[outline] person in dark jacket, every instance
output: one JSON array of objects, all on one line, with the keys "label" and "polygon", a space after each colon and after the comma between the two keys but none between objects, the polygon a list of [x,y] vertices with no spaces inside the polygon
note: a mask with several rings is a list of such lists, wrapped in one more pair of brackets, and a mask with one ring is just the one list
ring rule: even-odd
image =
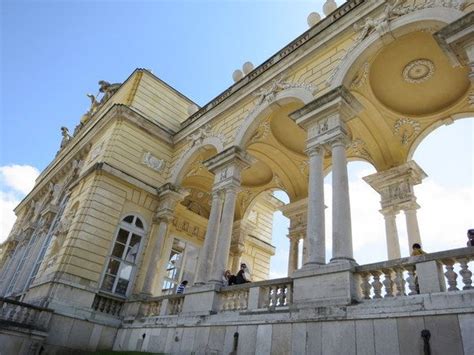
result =
[{"label": "person in dark jacket", "polygon": [[251,275],[249,270],[246,264],[244,263],[242,263],[239,271],[236,276],[236,284],[241,284],[251,282]]}]

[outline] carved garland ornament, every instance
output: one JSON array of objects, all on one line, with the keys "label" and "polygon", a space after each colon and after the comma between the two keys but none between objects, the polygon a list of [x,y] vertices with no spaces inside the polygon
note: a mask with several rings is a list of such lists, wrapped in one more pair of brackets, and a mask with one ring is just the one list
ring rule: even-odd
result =
[{"label": "carved garland ornament", "polygon": [[402,74],[405,81],[409,83],[416,84],[421,83],[426,81],[432,77],[435,71],[435,66],[431,60],[425,59],[418,59],[408,63],[403,70]]},{"label": "carved garland ornament", "polygon": [[282,76],[273,80],[272,80],[270,84],[266,87],[260,89],[253,94],[254,96],[258,97],[257,101],[256,106],[258,106],[265,102],[270,103],[274,101],[278,93],[284,90],[294,88],[302,88],[307,90],[313,93],[315,90],[314,86],[311,84],[284,81],[284,77]]},{"label": "carved garland ornament", "polygon": [[225,136],[221,133],[215,133],[211,131],[211,127],[208,124],[203,127],[199,129],[196,133],[189,135],[186,139],[191,142],[191,147],[195,146],[196,145],[201,145],[205,139],[211,137],[215,137],[219,139],[224,143],[225,141]]},{"label": "carved garland ornament", "polygon": [[396,121],[394,125],[394,130],[395,134],[399,136],[403,145],[407,144],[414,139],[417,134],[421,131],[421,125],[416,121],[408,118],[404,118]]},{"label": "carved garland ornament", "polygon": [[143,164],[154,170],[158,172],[160,172],[164,169],[165,161],[156,157],[149,152],[145,152],[143,156],[142,163]]}]

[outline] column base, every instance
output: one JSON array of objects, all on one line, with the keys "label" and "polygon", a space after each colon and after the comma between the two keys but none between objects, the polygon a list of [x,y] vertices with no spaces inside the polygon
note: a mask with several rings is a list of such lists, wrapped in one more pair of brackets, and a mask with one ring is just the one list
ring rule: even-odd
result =
[{"label": "column base", "polygon": [[347,257],[336,257],[330,259],[330,264],[341,263],[348,263],[354,265],[358,265],[355,259]]},{"label": "column base", "polygon": [[182,313],[186,313],[198,315],[205,315],[217,311],[219,299],[218,300],[217,291],[221,288],[217,285],[211,284],[206,284],[196,287],[192,287],[186,288],[185,293],[185,297],[183,305]]},{"label": "column base", "polygon": [[[353,303],[357,298],[357,288],[353,274],[356,264],[348,261],[322,265],[311,264],[311,265],[306,264],[304,269],[297,270],[293,275],[293,304],[321,306],[338,305],[348,305]],[[325,284],[325,288],[320,286]]]}]

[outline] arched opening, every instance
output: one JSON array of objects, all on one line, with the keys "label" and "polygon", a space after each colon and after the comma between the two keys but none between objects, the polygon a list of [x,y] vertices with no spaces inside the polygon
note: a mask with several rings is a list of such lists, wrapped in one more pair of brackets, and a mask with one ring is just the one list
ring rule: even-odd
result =
[{"label": "arched opening", "polygon": [[474,148],[474,118],[455,121],[452,125],[439,127],[425,138],[414,152],[413,159],[421,166],[428,176],[415,190],[418,202],[421,207],[418,212],[421,235],[424,249],[429,252],[465,247],[467,241],[466,230],[474,227],[473,213],[474,209],[474,160],[473,156]]}]

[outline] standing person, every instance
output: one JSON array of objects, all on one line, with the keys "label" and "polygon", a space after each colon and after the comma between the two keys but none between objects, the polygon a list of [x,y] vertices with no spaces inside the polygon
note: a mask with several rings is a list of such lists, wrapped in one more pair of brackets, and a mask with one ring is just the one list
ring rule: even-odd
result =
[{"label": "standing person", "polygon": [[183,294],[186,287],[188,283],[189,282],[185,280],[183,281],[182,281],[180,285],[177,287],[176,294]]},{"label": "standing person", "polygon": [[474,247],[474,229],[468,229],[467,234],[468,239],[467,246],[469,246]]},{"label": "standing person", "polygon": [[241,284],[251,282],[251,276],[250,271],[245,263],[242,263],[239,271],[236,276],[236,284]]},{"label": "standing person", "polygon": [[426,254],[426,252],[422,250],[421,245],[419,243],[415,243],[412,245],[412,249],[411,256],[417,256]]}]

